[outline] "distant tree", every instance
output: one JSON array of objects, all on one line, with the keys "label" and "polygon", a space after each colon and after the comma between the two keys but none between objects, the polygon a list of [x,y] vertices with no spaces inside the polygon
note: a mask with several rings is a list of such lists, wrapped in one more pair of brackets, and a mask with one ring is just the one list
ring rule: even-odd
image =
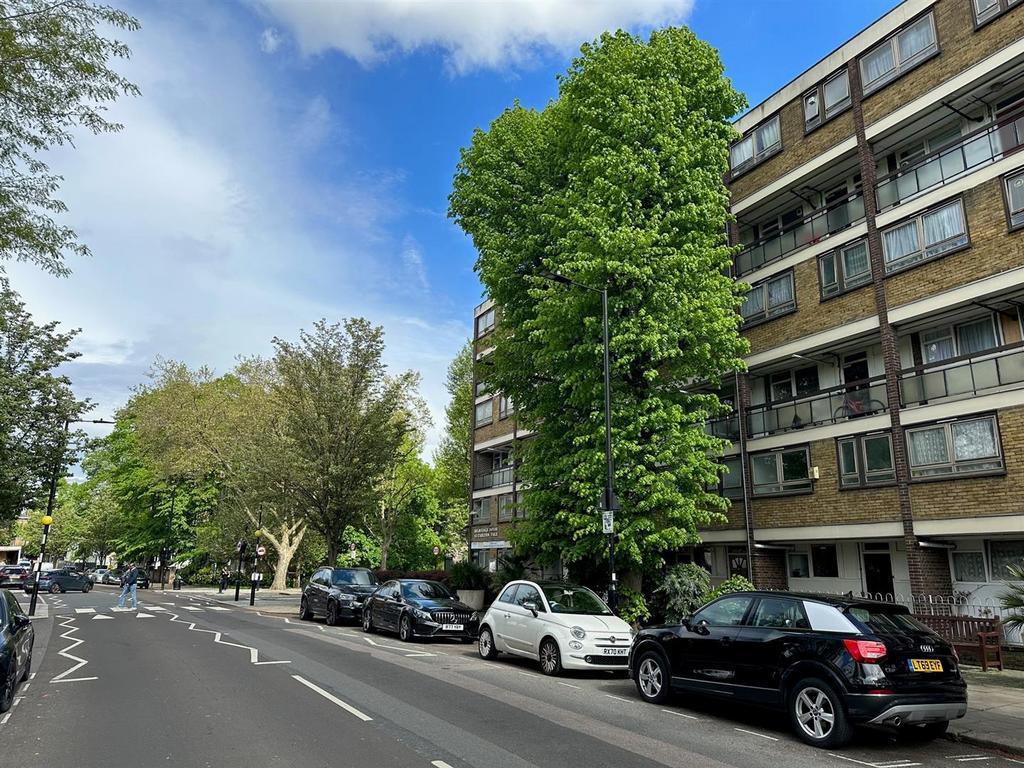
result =
[{"label": "distant tree", "polygon": [[721,519],[726,502],[705,488],[717,479],[716,457],[725,443],[704,433],[706,419],[726,411],[716,395],[694,392],[694,383],[716,384],[724,373],[740,368],[747,346],[738,333],[740,290],[727,275],[732,250],[727,243],[728,194],[724,184],[729,143],[736,134],[729,121],[745,103],[726,78],[717,52],[687,29],[669,28],[642,40],[624,32],[609,34],[584,48],[560,83],[558,99],[540,112],[514,106],[473,136],[455,175],[450,211],[480,251],[476,267],[487,292],[503,308],[487,380],[515,401],[521,426],[537,432],[519,454],[527,519],[513,534],[519,546],[545,560],[597,561],[607,548],[598,509],[605,481],[600,297],[593,291],[552,283],[543,276],[557,273],[586,285],[609,290],[615,483],[622,509],[616,519],[619,568],[634,575],[661,567],[664,553],[697,540],[697,528]]},{"label": "distant tree", "polygon": [[464,530],[468,521],[470,500],[470,458],[472,451],[473,411],[474,407],[473,384],[473,352],[471,342],[467,341],[449,364],[445,386],[450,397],[445,409],[445,430],[434,456],[434,484],[438,505],[439,533],[443,541],[442,548],[450,556],[460,555],[465,548]]},{"label": "distant tree", "polygon": [[380,554],[379,567],[385,569],[389,568],[389,556],[396,533],[410,519],[421,515],[425,496],[431,495],[433,474],[431,467],[422,460],[419,455],[423,445],[423,434],[408,434],[378,482],[376,489],[376,503],[364,513],[366,530],[377,542]]}]

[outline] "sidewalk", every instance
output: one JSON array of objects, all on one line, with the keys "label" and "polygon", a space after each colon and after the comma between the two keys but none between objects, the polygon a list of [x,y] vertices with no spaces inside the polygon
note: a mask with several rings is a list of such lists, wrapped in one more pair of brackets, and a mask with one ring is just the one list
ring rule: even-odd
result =
[{"label": "sidewalk", "polygon": [[949,735],[952,739],[979,746],[991,748],[1018,755],[1024,755],[1024,671],[1011,670],[982,672],[973,668],[962,668],[963,674],[968,683],[969,708],[965,717],[950,724]]}]

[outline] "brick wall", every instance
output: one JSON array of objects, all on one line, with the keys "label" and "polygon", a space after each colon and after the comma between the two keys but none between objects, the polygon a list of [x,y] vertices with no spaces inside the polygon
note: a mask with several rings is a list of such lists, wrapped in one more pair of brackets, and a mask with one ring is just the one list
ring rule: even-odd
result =
[{"label": "brick wall", "polygon": [[753,582],[756,588],[766,590],[788,590],[788,582],[786,570],[786,556],[783,550],[754,550],[751,571]]},{"label": "brick wall", "polygon": [[745,521],[742,500],[734,500],[724,513],[727,519],[725,523],[706,526],[701,526],[702,530],[716,531],[737,529],[741,531],[745,528]]},{"label": "brick wall", "polygon": [[513,433],[514,423],[513,418],[499,419],[499,399],[497,396],[493,398],[492,413],[492,422],[475,428],[474,433],[474,442],[477,443],[508,434]]}]

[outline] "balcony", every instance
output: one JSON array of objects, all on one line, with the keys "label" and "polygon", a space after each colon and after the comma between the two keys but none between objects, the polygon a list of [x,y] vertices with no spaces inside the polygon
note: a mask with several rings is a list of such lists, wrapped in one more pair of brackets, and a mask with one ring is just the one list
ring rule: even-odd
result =
[{"label": "balcony", "polygon": [[482,490],[512,484],[513,480],[513,467],[507,467],[486,474],[478,475],[473,478],[473,490]]},{"label": "balcony", "polygon": [[901,401],[904,406],[924,405],[931,401],[955,397],[972,396],[1007,388],[1016,388],[1024,383],[1024,344],[1016,343],[1004,347],[907,369],[901,372]]},{"label": "balcony", "polygon": [[727,440],[734,442],[738,441],[740,437],[739,428],[739,414],[734,412],[725,416],[709,420],[705,424],[705,432],[710,436]]},{"label": "balcony", "polygon": [[750,407],[747,411],[749,437],[762,437],[813,426],[818,426],[885,412],[887,408],[885,381],[884,377],[849,383],[805,396]]},{"label": "balcony", "polygon": [[1024,111],[1019,111],[988,126],[963,136],[955,142],[925,156],[917,162],[880,179],[876,185],[876,199],[879,212],[895,206],[919,193],[941,186],[962,175],[994,162],[1024,145]]},{"label": "balcony", "polygon": [[734,277],[742,276],[800,249],[841,231],[864,218],[863,191],[857,190],[842,201],[832,203],[811,213],[803,219],[782,229],[779,233],[749,246],[734,257]]}]

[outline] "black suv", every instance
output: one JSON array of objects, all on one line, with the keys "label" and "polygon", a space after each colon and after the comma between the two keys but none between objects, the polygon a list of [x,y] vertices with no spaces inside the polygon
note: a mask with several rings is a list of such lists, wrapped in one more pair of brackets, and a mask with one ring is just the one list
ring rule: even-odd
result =
[{"label": "black suv", "polygon": [[967,695],[954,648],[912,617],[906,607],[890,603],[825,595],[773,592],[730,593],[706,605],[680,625],[646,628],[636,636],[629,658],[629,671],[642,698],[653,703],[665,702],[673,689],[786,709],[795,733],[807,743],[824,748],[836,748],[849,740],[855,723],[895,726],[922,740],[944,734],[949,722],[966,714]]},{"label": "black suv", "polygon": [[312,619],[318,614],[325,615],[328,625],[337,625],[342,619],[355,620],[360,618],[364,599],[378,587],[379,583],[374,573],[366,568],[330,568],[326,567],[318,570],[304,589],[300,603],[300,618],[304,620]]}]

